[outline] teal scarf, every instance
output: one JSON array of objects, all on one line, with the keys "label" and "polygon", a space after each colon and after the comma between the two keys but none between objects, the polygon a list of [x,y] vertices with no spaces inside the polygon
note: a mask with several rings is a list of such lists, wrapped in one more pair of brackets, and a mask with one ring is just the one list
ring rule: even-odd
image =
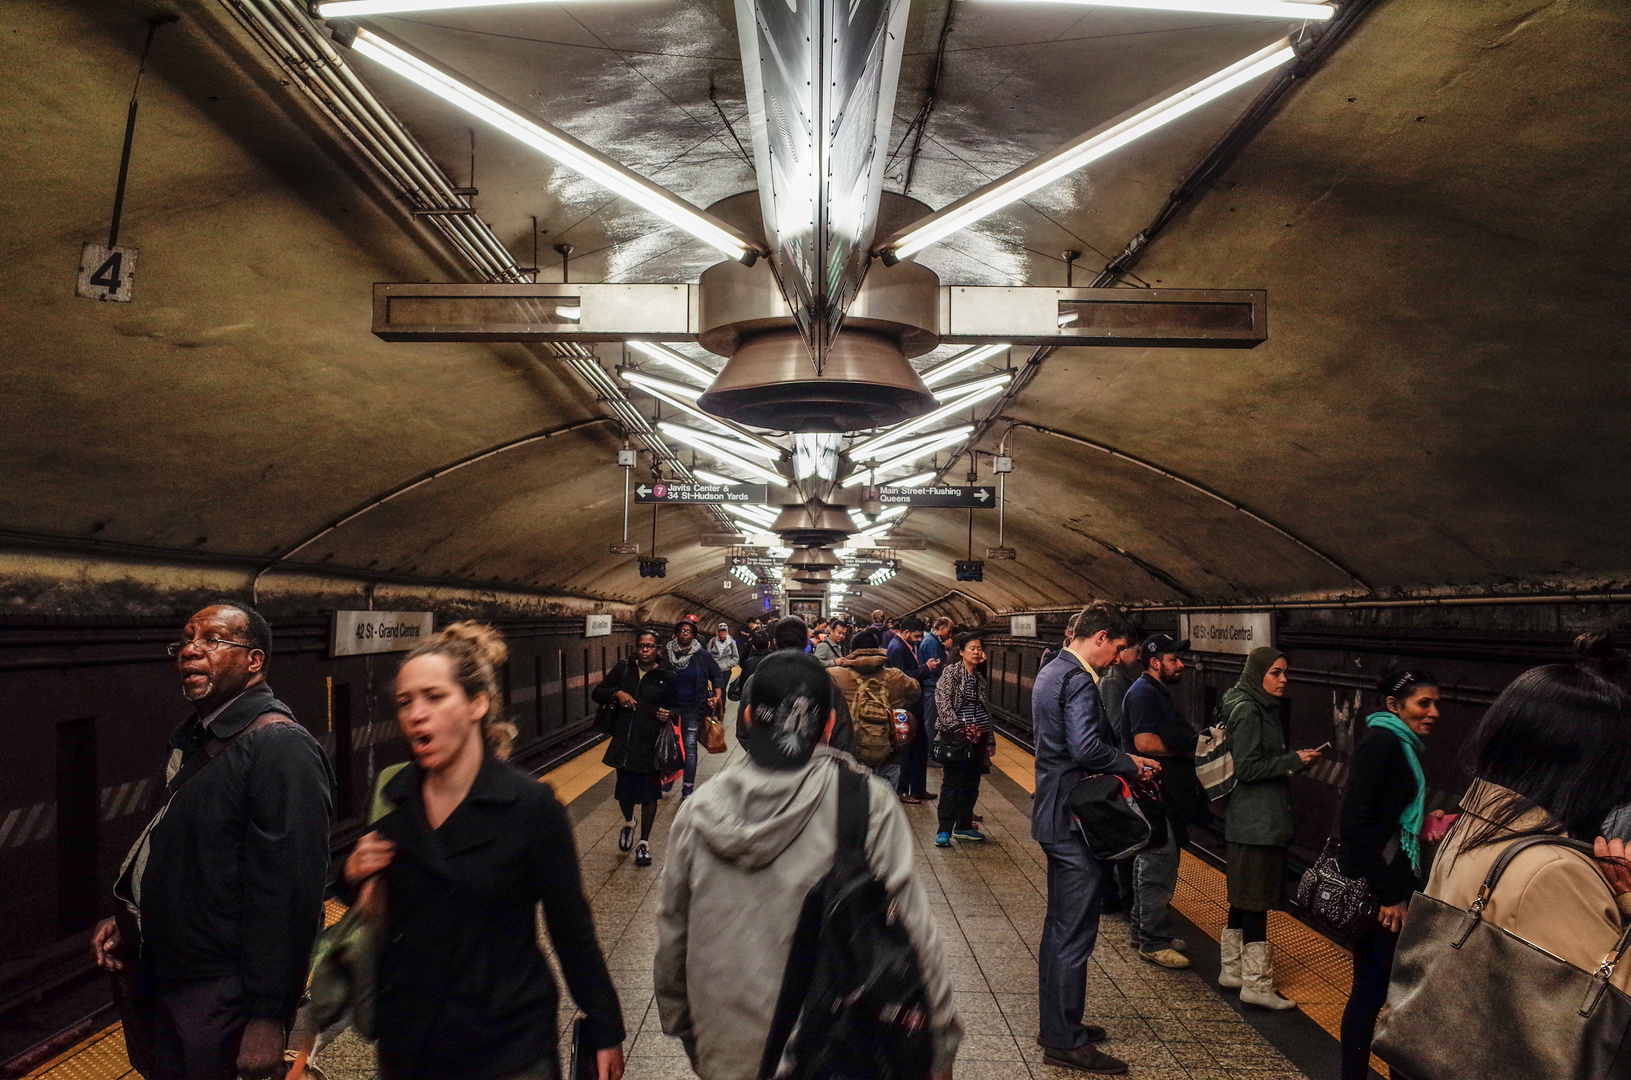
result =
[{"label": "teal scarf", "polygon": [[1420,834],[1423,828],[1426,786],[1424,774],[1419,757],[1425,746],[1421,737],[1411,730],[1399,716],[1389,711],[1380,711],[1367,716],[1367,726],[1388,730],[1400,739],[1416,783],[1416,790],[1412,801],[1405,809],[1401,817],[1401,845],[1418,876],[1421,870]]}]

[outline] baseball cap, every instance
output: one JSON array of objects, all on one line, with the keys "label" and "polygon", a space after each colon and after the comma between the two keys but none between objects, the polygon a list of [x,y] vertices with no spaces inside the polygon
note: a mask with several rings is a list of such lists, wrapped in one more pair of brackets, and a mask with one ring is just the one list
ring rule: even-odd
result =
[{"label": "baseball cap", "polygon": [[1182,640],[1177,640],[1166,634],[1158,633],[1149,636],[1141,643],[1141,655],[1146,661],[1159,656],[1188,651],[1191,643],[1188,639]]},{"label": "baseball cap", "polygon": [[729,624],[723,621],[718,623],[716,629],[729,629]]}]

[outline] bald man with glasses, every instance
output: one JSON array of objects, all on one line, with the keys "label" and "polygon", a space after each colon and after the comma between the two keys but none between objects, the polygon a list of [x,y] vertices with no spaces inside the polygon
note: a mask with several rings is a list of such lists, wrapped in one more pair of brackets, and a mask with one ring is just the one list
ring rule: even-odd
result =
[{"label": "bald man with glasses", "polygon": [[323,895],[329,859],[332,776],[322,748],[265,683],[272,636],[264,619],[249,606],[223,600],[198,611],[168,648],[193,714],[171,734],[166,779],[155,812],[126,859],[115,885],[117,917],[98,925],[91,947],[98,966],[115,973],[131,1063],[149,1080],[265,1080],[282,1075],[288,1028],[303,992],[310,952],[323,923]]}]

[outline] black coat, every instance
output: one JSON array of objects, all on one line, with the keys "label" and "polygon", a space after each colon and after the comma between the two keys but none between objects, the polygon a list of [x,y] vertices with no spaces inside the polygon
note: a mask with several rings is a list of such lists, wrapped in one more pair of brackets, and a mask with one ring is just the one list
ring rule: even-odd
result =
[{"label": "black coat", "polygon": [[1341,844],[1338,863],[1344,874],[1366,879],[1376,900],[1383,905],[1394,905],[1407,901],[1418,886],[1415,872],[1403,848],[1396,846],[1391,858],[1386,857],[1386,847],[1399,836],[1401,815],[1416,794],[1416,782],[1403,747],[1395,733],[1371,727],[1360,741],[1350,760],[1348,788],[1341,809]]},{"label": "black coat", "polygon": [[628,772],[656,773],[655,745],[664,722],[655,716],[659,709],[675,709],[672,687],[673,671],[661,663],[642,678],[636,661],[625,659],[618,662],[592,692],[593,701],[602,705],[611,705],[617,691],[624,691],[637,700],[634,709],[614,708],[610,743],[603,757],[603,764]]},{"label": "black coat", "polygon": [[558,992],[537,939],[535,913],[540,900],[554,948],[574,1000],[589,1017],[593,1043],[602,1048],[619,1044],[625,1038],[620,1006],[596,937],[590,907],[583,892],[570,818],[547,785],[536,783],[497,759],[487,758],[467,797],[437,830],[430,829],[421,793],[421,771],[411,762],[384,786],[384,795],[396,805],[373,826],[397,847],[397,856],[386,872],[388,927],[378,975],[378,1053],[381,1075],[388,1080],[494,1080],[517,1073],[556,1053]]}]

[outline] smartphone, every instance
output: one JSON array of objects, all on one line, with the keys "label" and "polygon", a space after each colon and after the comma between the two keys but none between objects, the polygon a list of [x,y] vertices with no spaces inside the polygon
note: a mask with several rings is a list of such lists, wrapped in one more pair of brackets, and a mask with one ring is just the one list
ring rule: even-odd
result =
[{"label": "smartphone", "polygon": [[1315,748],[1315,752],[1322,754],[1331,749],[1333,745],[1329,740],[1318,747]]}]

